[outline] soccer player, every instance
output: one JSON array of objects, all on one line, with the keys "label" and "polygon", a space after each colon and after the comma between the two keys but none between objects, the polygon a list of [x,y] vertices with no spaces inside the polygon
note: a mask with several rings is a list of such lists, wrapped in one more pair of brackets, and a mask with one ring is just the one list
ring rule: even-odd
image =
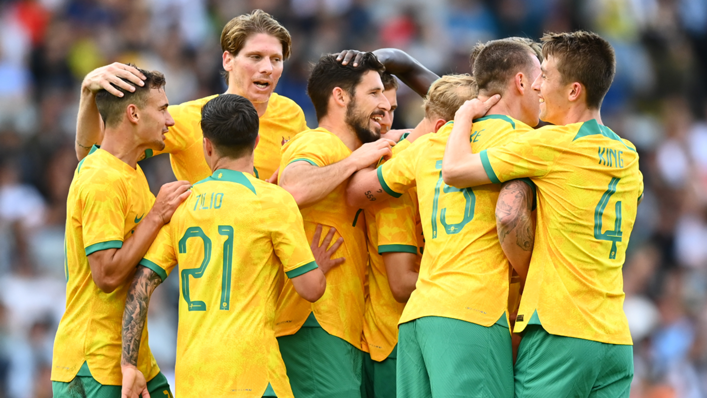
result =
[{"label": "soccer player", "polygon": [[335,254],[346,259],[344,264],[331,270],[327,276],[329,288],[320,300],[312,304],[297,296],[291,283],[286,282],[279,301],[275,329],[294,393],[297,398],[320,397],[361,397],[362,335],[365,301],[365,278],[367,258],[364,217],[361,210],[346,205],[345,195],[346,181],[356,171],[374,164],[383,156],[390,156],[392,141],[379,138],[381,127],[380,122],[390,105],[383,92],[381,77],[383,67],[372,54],[368,53],[356,68],[339,64],[334,55],[324,55],[316,64],[309,79],[307,89],[316,111],[320,128],[301,133],[285,145],[281,159],[279,184],[295,198],[303,216],[307,236],[311,239],[318,223],[336,230],[337,237],[343,237],[343,244]]},{"label": "soccer player", "polygon": [[[164,89],[164,76],[158,72],[139,71],[145,77],[144,85],[119,97],[103,91],[95,96],[96,105],[106,123],[103,146],[93,148],[90,155],[80,162],[75,172],[67,200],[67,218],[65,242],[65,270],[67,282],[66,310],[59,325],[54,345],[52,376],[54,397],[73,397],[83,391],[82,397],[118,396],[120,392],[120,324],[129,284],[136,267],[163,225],[168,223],[177,206],[189,195],[189,182],[179,181],[164,185],[155,200],[137,160],[147,150],[160,150],[164,145],[164,135],[174,122],[167,109],[168,104]],[[147,389],[155,396],[171,396],[170,387],[161,373],[146,343],[140,350],[140,360],[136,365],[148,380]],[[147,330],[141,337],[147,340]]]},{"label": "soccer player", "polygon": [[[303,111],[294,101],[273,92],[283,71],[284,62],[291,54],[291,37],[288,31],[268,14],[261,10],[233,18],[224,26],[221,36],[221,45],[223,52],[223,66],[227,75],[228,88],[226,93],[240,95],[250,100],[258,112],[260,123],[260,141],[255,151],[254,174],[264,180],[271,178],[279,166],[281,146],[300,132],[307,129]],[[145,156],[149,157],[162,153],[169,153],[175,177],[195,183],[209,177],[211,173],[202,153],[202,133],[200,128],[201,106],[216,96],[211,96],[173,106],[169,110],[175,121],[166,140],[166,147],[161,150],[146,151]],[[128,80],[138,86],[143,78],[137,70],[127,65],[116,63],[97,69],[88,74],[83,81],[77,127],[76,151],[79,160],[83,158],[93,144],[101,142],[101,121],[93,101],[97,91],[104,89],[118,96],[118,91],[111,87],[111,82],[128,91],[134,86],[120,79]]]},{"label": "soccer player", "polygon": [[[349,204],[364,206],[372,199],[381,200],[388,196],[399,197],[416,184],[425,243],[419,278],[400,319],[398,349],[397,394],[406,397],[457,396],[513,397],[513,369],[511,339],[507,317],[510,266],[499,243],[496,228],[495,208],[501,187],[492,185],[476,189],[461,190],[445,185],[442,180],[441,169],[446,142],[455,123],[450,121],[435,134],[425,135],[376,170],[363,170],[353,177],[347,190]],[[502,93],[503,97],[484,119],[477,121],[472,137],[463,144],[476,152],[505,143],[531,130],[538,120],[538,101],[531,85],[540,71],[539,59],[528,45],[511,40],[498,40],[487,43],[475,61],[475,76],[480,94]]]},{"label": "soccer player", "polygon": [[479,99],[467,103],[459,110],[446,150],[442,170],[445,182],[457,187],[474,186],[528,177],[537,185],[538,221],[533,253],[514,331],[523,335],[515,371],[515,397],[586,396],[628,397],[633,373],[632,342],[623,308],[622,268],[629,239],[643,191],[643,183],[635,147],[603,125],[600,113],[601,103],[612,82],[615,71],[615,55],[610,44],[595,33],[579,31],[571,33],[548,34],[544,35],[542,74],[532,86],[539,93],[541,118],[553,124],[519,137],[511,143],[472,154],[463,144],[469,140],[469,130],[477,131],[480,126],[473,118],[483,114],[484,105]]},{"label": "soccer player", "polygon": [[163,228],[140,264],[130,289],[123,320],[123,352],[122,361],[124,394],[141,392],[142,378],[136,366],[146,319],[150,294],[178,265],[181,290],[175,379],[177,396],[263,396],[268,386],[268,363],[271,351],[278,349],[272,326],[275,309],[268,292],[280,283],[283,270],[298,295],[310,302],[317,301],[325,291],[326,278],[315,262],[304,232],[302,218],[292,197],[280,187],[260,181],[252,175],[254,152],[258,139],[258,115],[251,103],[243,97],[226,94],[210,100],[202,109],[201,127],[204,135],[203,148],[206,160],[213,172],[210,177],[193,185],[191,199],[177,209],[170,223]]},{"label": "soccer player", "polygon": [[[381,202],[365,209],[369,258],[368,279],[369,293],[367,297],[364,324],[364,348],[369,354],[364,357],[363,385],[366,397],[396,397],[395,389],[398,330],[397,325],[404,307],[417,282],[420,259],[424,244],[417,202],[417,192],[414,186],[399,199]],[[425,134],[434,133],[454,116],[455,111],[467,100],[475,97],[477,93],[475,80],[470,75],[446,75],[434,82],[425,100],[425,118],[408,134],[393,147],[393,157],[410,146],[411,142]],[[391,103],[391,110],[397,102],[395,96],[396,85],[386,86],[387,71],[382,82],[386,88],[384,93]],[[384,118],[383,124],[392,122],[392,118]]]}]

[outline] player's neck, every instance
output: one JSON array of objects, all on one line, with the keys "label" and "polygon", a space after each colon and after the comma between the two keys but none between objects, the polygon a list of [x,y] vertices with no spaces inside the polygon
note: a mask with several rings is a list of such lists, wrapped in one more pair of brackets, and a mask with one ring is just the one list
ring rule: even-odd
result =
[{"label": "player's neck", "polygon": [[253,173],[254,164],[253,161],[254,158],[252,154],[245,157],[238,158],[234,158],[222,157],[214,160],[211,166],[212,173],[213,172],[220,169],[224,169],[243,172],[244,173]]},{"label": "player's neck", "polygon": [[[249,99],[249,100],[256,110],[259,118],[263,116],[266,113],[269,102],[269,98],[267,102],[260,102],[256,103]],[[230,84],[225,94],[233,94],[241,96],[248,98],[244,94],[231,85]]]},{"label": "player's neck", "polygon": [[565,113],[561,123],[556,123],[554,124],[565,125],[587,122],[588,121],[594,119],[601,125],[603,125],[600,113],[600,109],[591,109],[582,104],[583,105],[579,105],[571,106],[566,113]]},{"label": "player's neck", "polygon": [[355,132],[353,128],[344,122],[345,116],[336,117],[339,115],[328,115],[319,120],[319,127],[323,128],[331,132],[335,135],[352,151],[358,149],[362,144]]},{"label": "player's neck", "polygon": [[430,133],[434,132],[434,126],[430,126],[429,120],[425,116],[411,132],[406,139],[412,142],[424,135]]},{"label": "player's neck", "polygon": [[[522,106],[519,98],[507,97],[502,97],[495,105],[490,108],[486,115],[505,115],[517,120],[523,121],[523,117]],[[481,99],[481,95],[478,97]],[[485,96],[484,99],[488,99]]]},{"label": "player's neck", "polygon": [[137,161],[147,148],[142,148],[134,142],[132,133],[127,131],[119,126],[116,128],[106,128],[103,141],[100,148],[111,154],[134,169],[136,169]]}]

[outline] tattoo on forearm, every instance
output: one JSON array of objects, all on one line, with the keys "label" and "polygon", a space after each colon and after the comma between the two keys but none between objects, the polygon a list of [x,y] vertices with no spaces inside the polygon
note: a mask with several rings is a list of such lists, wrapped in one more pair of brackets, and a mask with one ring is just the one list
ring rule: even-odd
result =
[{"label": "tattoo on forearm", "polygon": [[527,251],[532,250],[534,239],[534,232],[530,216],[533,200],[532,196],[527,194],[527,187],[523,181],[511,181],[503,187],[497,203],[496,212],[497,226],[499,241],[503,244],[507,235],[515,230],[516,232],[516,243],[522,250]]},{"label": "tattoo on forearm", "polygon": [[127,296],[123,318],[122,341],[122,354],[121,365],[137,365],[138,355],[141,337],[145,324],[150,295],[157,285],[161,284],[161,279],[157,273],[143,266],[139,266],[134,277]]}]

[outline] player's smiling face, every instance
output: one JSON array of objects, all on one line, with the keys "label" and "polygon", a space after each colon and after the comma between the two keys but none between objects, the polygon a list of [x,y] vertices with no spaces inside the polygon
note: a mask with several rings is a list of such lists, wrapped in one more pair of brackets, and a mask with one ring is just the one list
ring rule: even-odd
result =
[{"label": "player's smiling face", "polygon": [[566,114],[570,104],[567,96],[571,88],[571,84],[565,84],[558,68],[556,57],[548,56],[543,62],[541,68],[541,73],[535,81],[532,88],[539,94],[540,119],[544,121],[559,125],[563,124],[564,116]]},{"label": "player's smiling face", "polygon": [[363,75],[360,83],[356,86],[354,95],[347,107],[346,117],[346,121],[355,131],[359,139],[362,143],[366,143],[374,141],[380,138],[383,118],[390,109],[390,104],[383,92],[383,85],[379,73],[375,71],[370,70]]},{"label": "player's smiling face", "polygon": [[229,72],[229,92],[243,96],[255,104],[260,103],[267,103],[282,74],[284,61],[282,44],[277,38],[265,33],[257,33],[249,36],[246,40],[242,49],[234,56],[226,51],[223,55],[223,68]]},{"label": "player's smiling face", "polygon": [[140,122],[139,135],[140,145],[144,146],[150,149],[161,151],[165,146],[165,135],[168,131],[168,128],[174,125],[174,121],[168,111],[168,101],[164,89],[150,89],[145,105],[140,110],[140,114],[141,118]]}]

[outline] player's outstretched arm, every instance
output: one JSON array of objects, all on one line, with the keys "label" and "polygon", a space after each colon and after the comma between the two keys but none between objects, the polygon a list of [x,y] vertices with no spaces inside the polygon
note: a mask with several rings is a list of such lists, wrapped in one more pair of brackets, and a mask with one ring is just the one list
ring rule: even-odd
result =
[{"label": "player's outstretched arm", "polygon": [[116,96],[122,97],[123,93],[114,87],[115,86],[127,91],[134,91],[135,87],[125,81],[142,86],[146,77],[134,67],[117,62],[95,69],[86,76],[82,81],[76,134],[75,149],[78,161],[87,156],[92,146],[102,142],[103,134],[103,123],[95,102],[95,96],[100,90],[105,90]]},{"label": "player's outstretched arm", "polygon": [[352,207],[365,209],[374,203],[373,202],[386,200],[391,197],[383,189],[377,175],[377,169],[370,167],[355,173],[350,180],[347,187],[346,196],[347,204]]},{"label": "player's outstretched arm", "polygon": [[495,95],[484,101],[477,99],[469,100],[464,103],[455,114],[454,125],[447,142],[443,159],[442,170],[443,179],[446,184],[459,188],[464,188],[491,183],[484,169],[479,154],[471,153],[470,138],[473,120],[482,116],[500,99],[500,95]]},{"label": "player's outstretched arm", "polygon": [[299,207],[306,206],[321,200],[352,175],[356,171],[375,163],[382,157],[387,158],[391,157],[391,147],[396,144],[390,140],[382,138],[374,142],[364,144],[345,159],[336,163],[322,167],[314,166],[304,161],[296,161],[286,166],[280,175],[279,185],[286,190],[293,196]]},{"label": "player's outstretched arm", "polygon": [[139,397],[139,393],[145,397],[149,397],[144,376],[137,368],[138,355],[142,335],[145,325],[150,297],[154,290],[162,281],[161,277],[155,272],[143,266],[139,266],[136,272],[128,292],[123,317],[121,369],[123,373],[122,390],[122,398],[128,398]]},{"label": "player's outstretched arm", "polygon": [[504,184],[498,198],[495,212],[497,225],[497,231],[500,243],[505,254],[515,271],[521,276],[521,290],[525,283],[532,253],[535,233],[535,213],[532,209],[533,201],[533,191],[528,184],[520,180],[513,180]]},{"label": "player's outstretched arm", "polygon": [[190,184],[186,181],[176,181],[162,186],[151,210],[137,226],[134,233],[124,241],[122,247],[118,249],[110,249],[94,252],[88,256],[88,260],[94,282],[102,291],[109,293],[126,282],[133,273],[137,264],[141,260],[156,237],[161,227],[169,222],[175,210],[190,194]]},{"label": "player's outstretched arm", "polygon": [[[411,56],[402,50],[391,48],[384,48],[373,51],[377,58],[385,66],[386,71],[396,76],[421,97],[425,97],[429,89],[433,82],[440,77],[428,69]],[[353,67],[357,66],[362,53],[356,50],[345,50],[338,54],[337,60],[341,61],[345,65],[353,61]]]},{"label": "player's outstretched arm", "polygon": [[415,289],[419,274],[415,269],[416,262],[418,257],[416,254],[403,252],[393,252],[389,253],[383,253],[382,256],[385,266],[391,291],[396,301],[403,303],[407,302],[411,294]]}]

